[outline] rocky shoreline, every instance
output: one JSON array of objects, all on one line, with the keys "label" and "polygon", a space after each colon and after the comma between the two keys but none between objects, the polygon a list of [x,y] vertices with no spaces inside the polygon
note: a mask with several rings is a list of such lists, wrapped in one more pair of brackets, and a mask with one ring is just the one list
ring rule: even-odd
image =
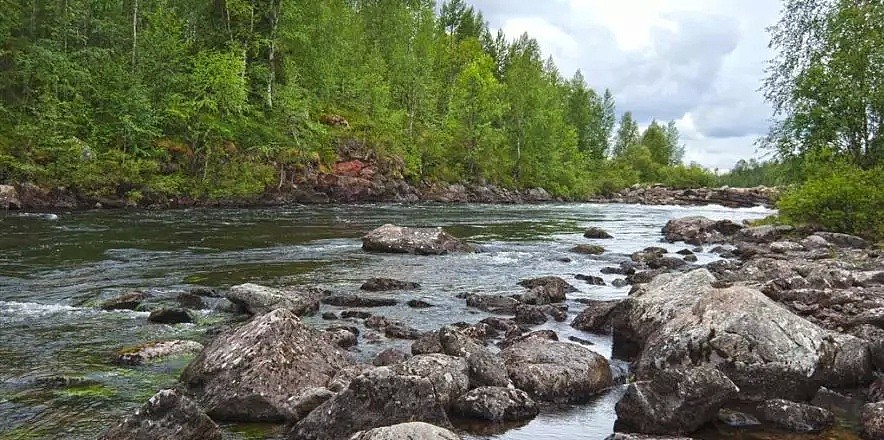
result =
[{"label": "rocky shoreline", "polygon": [[[464,418],[487,424],[529,421],[548,405],[562,403],[580,404],[615,387],[626,387],[617,408],[616,432],[610,439],[683,439],[711,423],[794,432],[821,432],[837,423],[829,403],[833,398],[865,404],[857,419],[864,439],[884,439],[884,297],[884,258],[880,249],[858,237],[779,226],[752,226],[697,217],[672,220],[661,231],[668,242],[684,242],[686,248],[674,254],[657,247],[638,250],[618,265],[604,268],[602,273],[616,273],[633,286],[628,298],[611,301],[580,301],[587,306],[575,314],[564,302],[575,289],[556,275],[520,281],[525,291],[517,295],[467,294],[463,298],[469,306],[495,314],[476,323],[454,322],[428,334],[371,312],[373,297],[338,295],[311,288],[272,288],[250,284],[235,286],[218,298],[243,315],[244,323],[221,329],[183,372],[179,389],[161,391],[140,410],[109,429],[102,439],[159,438],[221,438],[216,422],[284,422],[289,439],[376,439],[399,438],[458,439],[452,420]],[[407,228],[385,225],[362,238],[365,251],[414,254],[417,259],[453,252],[475,252],[475,248],[436,228]],[[557,332],[534,328],[548,320],[571,321],[572,327],[588,333],[613,334],[613,361],[582,345],[580,337],[560,342]],[[409,353],[392,347],[380,352],[369,364],[355,361],[347,349],[359,344],[385,340],[413,340]],[[362,288],[368,292],[420,289],[414,282],[372,278]],[[147,344],[145,358],[161,357],[163,347],[199,350],[194,344]],[[304,324],[298,316],[319,313],[333,324],[323,331]],[[723,258],[705,265],[694,265],[696,248],[711,248]],[[104,307],[139,307],[132,295]],[[323,304],[364,309],[323,313]],[[138,349],[126,351],[127,359],[139,359]],[[595,228],[586,237],[605,237]],[[604,238],[592,242],[604,252]],[[360,334],[357,321],[371,332]],[[216,292],[196,292],[210,299]]]},{"label": "rocky shoreline", "polygon": [[162,198],[148,195],[137,203],[122,196],[89,197],[62,187],[49,189],[30,184],[0,185],[0,209],[36,212],[50,212],[98,209],[169,209],[199,207],[219,207],[224,208],[278,206],[300,204],[361,203],[383,202],[396,203],[417,203],[421,202],[510,204],[560,202],[621,203],[653,205],[703,206],[712,204],[735,208],[760,206],[773,207],[779,194],[777,188],[717,188],[673,189],[660,186],[635,186],[607,196],[595,196],[584,199],[569,199],[553,196],[543,188],[520,190],[508,189],[493,185],[426,183],[415,186],[403,181],[372,181],[344,175],[328,175],[323,179],[290,187],[268,190],[264,195],[252,198],[209,200],[186,198]]}]

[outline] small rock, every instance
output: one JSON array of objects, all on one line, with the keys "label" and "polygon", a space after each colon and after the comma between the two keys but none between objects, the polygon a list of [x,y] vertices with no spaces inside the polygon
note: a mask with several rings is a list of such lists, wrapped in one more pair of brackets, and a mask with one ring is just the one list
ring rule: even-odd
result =
[{"label": "small rock", "polygon": [[605,286],[606,284],[604,280],[601,277],[588,275],[579,274],[575,276],[575,279],[581,280],[586,282],[587,284],[599,286]]},{"label": "small rock", "polygon": [[582,345],[589,346],[595,345],[592,341],[574,336],[569,336],[568,339],[570,341],[575,342]]},{"label": "small rock", "polygon": [[616,288],[620,288],[628,286],[629,284],[626,279],[619,278],[612,281],[611,285]]},{"label": "small rock", "polygon": [[105,301],[99,306],[102,310],[135,310],[147,297],[146,293],[136,291],[124,294]]},{"label": "small rock", "polygon": [[689,249],[683,249],[676,252],[677,254],[685,256],[686,255],[692,255],[695,253]]},{"label": "small rock", "polygon": [[372,361],[372,365],[380,367],[381,366],[388,366],[404,362],[411,357],[411,355],[395,348],[389,348],[378,353]]},{"label": "small rock", "polygon": [[349,440],[408,440],[412,439],[417,440],[461,440],[458,435],[446,429],[426,423],[420,422],[409,422],[386,427],[376,428],[366,431],[362,431],[353,435]]},{"label": "small rock", "polygon": [[550,276],[531,279],[526,279],[519,282],[519,285],[536,292],[540,292],[540,296],[548,298],[550,303],[564,302],[568,293],[579,291],[560,277]]},{"label": "small rock", "polygon": [[338,316],[333,312],[324,312],[321,316],[323,320],[337,320]]},{"label": "small rock", "polygon": [[359,332],[357,328],[344,326],[328,327],[323,334],[329,342],[342,348],[349,348],[357,345]]},{"label": "small rock", "polygon": [[778,241],[770,244],[770,250],[775,253],[783,253],[803,251],[805,247],[798,243],[790,241]]},{"label": "small rock", "polygon": [[115,362],[124,365],[138,365],[158,359],[173,356],[185,354],[194,354],[199,352],[203,349],[203,345],[194,341],[180,340],[174,340],[170,341],[153,342],[121,350],[115,354]]},{"label": "small rock", "polygon": [[373,298],[363,297],[356,295],[332,295],[324,298],[320,301],[324,304],[341,307],[360,307],[367,308],[393,306],[398,304],[397,300],[390,298]]},{"label": "small rock", "polygon": [[493,313],[514,313],[516,308],[521,303],[516,299],[511,297],[500,295],[490,295],[472,294],[466,297],[466,306],[477,308],[481,310]]},{"label": "small rock", "polygon": [[470,391],[456,400],[453,406],[454,413],[460,416],[468,418],[498,422],[503,421],[514,421],[529,420],[535,417],[540,411],[537,405],[528,394],[521,390],[501,387],[480,387]]},{"label": "small rock", "polygon": [[686,262],[696,262],[698,261],[698,257],[695,255],[685,255],[682,259]]},{"label": "small rock", "polygon": [[177,297],[177,301],[180,306],[187,309],[198,310],[206,309],[207,307],[205,302],[201,296],[188,292],[180,292]]},{"label": "small rock", "polygon": [[584,238],[595,239],[610,239],[614,237],[611,234],[604,230],[600,228],[596,227],[590,227],[584,234]]},{"label": "small rock", "polygon": [[433,304],[429,303],[425,301],[416,299],[411,299],[413,300],[410,300],[406,303],[409,307],[419,309],[429,308],[434,307]]},{"label": "small rock", "polygon": [[782,428],[792,431],[799,432],[819,432],[833,425],[835,420],[833,415],[830,411],[811,405],[779,399],[772,399],[764,402],[758,406],[758,410],[764,420],[775,424]]},{"label": "small rock", "polygon": [[170,324],[189,323],[193,322],[193,318],[186,309],[176,308],[162,308],[153,311],[149,314],[148,319],[149,322],[164,324]]},{"label": "small rock", "polygon": [[548,319],[545,312],[545,308],[543,306],[531,305],[520,305],[516,307],[515,314],[515,323],[537,325],[545,323]]},{"label": "small rock", "polygon": [[600,255],[605,252],[605,248],[601,246],[597,245],[589,244],[580,244],[570,249],[570,251],[575,253],[589,255]]},{"label": "small rock", "polygon": [[373,316],[371,313],[363,311],[345,310],[340,315],[342,319],[367,319]]},{"label": "small rock", "polygon": [[407,290],[412,290],[420,288],[420,284],[413,282],[403,281],[387,278],[372,278],[361,285],[360,289],[368,291],[384,291]]}]

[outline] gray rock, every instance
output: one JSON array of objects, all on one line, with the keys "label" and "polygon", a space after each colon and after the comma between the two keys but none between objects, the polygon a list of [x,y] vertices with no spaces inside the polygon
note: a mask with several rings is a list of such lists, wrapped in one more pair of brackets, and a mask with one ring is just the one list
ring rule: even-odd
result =
[{"label": "gray rock", "polygon": [[801,241],[801,245],[805,248],[809,250],[821,250],[831,248],[832,244],[827,241],[822,237],[818,235],[810,235]]},{"label": "gray rock", "polygon": [[298,418],[305,416],[331,398],[336,394],[325,387],[312,387],[302,389],[288,399],[288,405],[292,413],[297,415]]},{"label": "gray rock", "polygon": [[454,252],[473,252],[473,247],[461,240],[456,238],[445,232],[440,228],[419,228],[403,227],[386,224],[365,235],[362,239],[362,246],[365,251],[392,253],[408,253],[418,255],[439,255]]},{"label": "gray rock", "polygon": [[336,440],[347,438],[360,431],[402,423],[419,421],[441,426],[447,428],[451,426],[445,411],[445,407],[432,382],[425,377],[399,374],[389,367],[380,367],[368,371],[352,380],[347,388],[321,405],[296,424],[287,437],[292,440]]},{"label": "gray rock", "polygon": [[352,436],[349,440],[403,440],[407,439],[422,440],[461,440],[458,435],[446,429],[422,422],[410,422],[387,427],[376,428],[366,431],[362,431]]},{"label": "gray rock", "polygon": [[372,365],[377,366],[388,366],[404,362],[411,357],[411,354],[403,352],[404,351],[394,348],[389,348],[378,353],[372,361]]},{"label": "gray rock", "polygon": [[764,402],[758,406],[758,410],[763,420],[775,424],[784,429],[797,432],[819,432],[833,425],[835,421],[833,414],[829,411],[821,408],[806,404],[780,399],[772,399]]},{"label": "gray rock", "polygon": [[537,325],[545,323],[548,319],[545,312],[546,308],[543,306],[522,304],[516,307],[514,319],[516,323],[523,324]]},{"label": "gray rock", "polygon": [[131,292],[112,298],[101,303],[99,307],[103,310],[134,310],[148,297],[144,292]]},{"label": "gray rock", "polygon": [[347,348],[355,346],[358,344],[358,338],[359,332],[356,327],[342,326],[334,326],[328,328],[323,332],[322,336],[324,336],[327,341],[342,348]]},{"label": "gray rock", "polygon": [[589,227],[584,234],[584,238],[597,239],[609,239],[613,238],[611,234],[604,230],[600,228],[596,227]]},{"label": "gray rock", "polygon": [[100,436],[98,440],[134,440],[157,439],[196,440],[220,440],[222,436],[221,430],[195,403],[175,390],[169,389],[160,391],[152,397],[133,415],[112,426]]},{"label": "gray rock", "polygon": [[618,427],[627,427],[631,431],[653,434],[691,433],[704,424],[716,418],[719,410],[724,403],[735,397],[738,390],[734,383],[719,371],[712,368],[692,368],[687,370],[675,369],[661,371],[650,381],[643,381],[631,384],[623,397],[616,405],[617,421]]},{"label": "gray rock", "polygon": [[789,241],[777,241],[770,244],[770,250],[775,253],[780,253],[799,252],[805,249],[801,244],[795,242]]},{"label": "gray rock", "polygon": [[718,410],[717,419],[722,423],[728,426],[738,428],[754,427],[762,424],[754,415],[745,413],[724,408]]},{"label": "gray rock", "polygon": [[737,240],[755,243],[769,243],[780,240],[788,234],[794,231],[794,227],[786,225],[762,225],[743,229],[737,233]]},{"label": "gray rock", "polygon": [[695,440],[687,437],[652,436],[644,435],[642,434],[624,433],[615,433],[605,438],[605,440]]},{"label": "gray rock", "polygon": [[420,288],[419,283],[396,280],[389,278],[371,278],[361,285],[360,289],[368,291],[384,291],[407,290],[414,290]]},{"label": "gray rock", "polygon": [[509,377],[517,388],[524,390],[535,399],[543,401],[562,402],[584,402],[594,395],[612,386],[613,382],[609,364],[604,357],[584,347],[565,342],[551,341],[541,337],[533,336],[522,339],[506,348],[500,354],[504,360]]},{"label": "gray rock", "polygon": [[520,303],[520,301],[511,297],[500,295],[492,295],[472,294],[466,297],[466,306],[477,308],[484,311],[495,313],[514,313],[516,308]]},{"label": "gray rock", "polygon": [[265,313],[275,309],[287,309],[299,316],[313,314],[319,309],[320,299],[328,293],[319,289],[311,288],[291,288],[279,289],[248,283],[234,286],[224,295],[227,299],[239,306],[248,313],[257,315]]},{"label": "gray rock", "polygon": [[861,414],[862,435],[865,440],[884,440],[884,401],[881,402],[871,403],[864,405]]},{"label": "gray rock", "polygon": [[506,372],[506,366],[503,359],[461,332],[447,325],[439,330],[439,338],[443,352],[448,355],[466,359],[469,370],[470,388],[485,386],[506,387],[511,385]]},{"label": "gray rock", "polygon": [[352,295],[332,295],[322,298],[321,302],[324,304],[341,307],[349,307],[368,308],[377,307],[394,306],[398,304],[397,300],[390,298],[370,298],[350,294]]},{"label": "gray rock", "polygon": [[458,399],[453,406],[453,412],[462,417],[498,422],[503,421],[514,421],[529,420],[535,417],[539,412],[537,404],[522,390],[500,387],[481,387],[472,390]]},{"label": "gray rock", "polygon": [[193,293],[187,292],[182,292],[178,294],[176,300],[180,306],[187,309],[198,310],[206,309],[207,307],[205,302],[202,296]]},{"label": "gray rock", "polygon": [[694,245],[700,245],[710,243],[720,243],[744,227],[728,220],[716,221],[700,216],[690,216],[671,220],[663,227],[662,231],[666,240],[670,242],[681,241]]},{"label": "gray rock", "polygon": [[589,275],[579,274],[575,275],[575,279],[581,280],[586,282],[587,284],[599,286],[605,286],[606,284],[603,278],[597,276]]},{"label": "gray rock", "polygon": [[415,355],[437,353],[442,353],[442,348],[438,332],[429,332],[423,335],[411,345],[411,353]]},{"label": "gray rock", "polygon": [[373,369],[373,366],[362,364],[351,365],[346,366],[337,371],[332,379],[328,383],[327,388],[334,393],[339,393],[348,388],[353,379]]},{"label": "gray rock", "polygon": [[290,310],[278,309],[254,318],[240,327],[232,329],[216,337],[184,371],[181,378],[182,382],[197,395],[210,416],[216,420],[245,421],[272,421],[295,420],[303,415],[295,413],[288,399],[303,389],[326,386],[340,369],[352,363],[340,349],[329,342],[319,332],[306,326]]},{"label": "gray rock", "polygon": [[179,355],[194,354],[199,352],[204,348],[203,345],[194,341],[180,340],[153,342],[133,347],[123,349],[116,353],[115,358],[116,363],[124,365],[138,365],[160,359]]},{"label": "gray rock", "polygon": [[421,300],[415,299],[414,299],[407,301],[407,305],[412,308],[419,309],[431,308],[435,306],[434,305],[428,302]]},{"label": "gray rock", "polygon": [[520,285],[531,290],[535,297],[544,298],[546,302],[534,302],[534,304],[557,303],[566,301],[566,294],[578,291],[576,288],[568,283],[563,278],[552,276],[530,279],[526,279],[519,282]]},{"label": "gray rock", "polygon": [[577,315],[571,324],[571,327],[584,331],[600,334],[610,334],[612,329],[611,322],[611,312],[620,302],[619,300],[607,301],[596,301],[587,302],[587,307]]},{"label": "gray rock", "polygon": [[817,232],[815,235],[838,247],[845,248],[867,249],[871,244],[866,240],[856,236],[841,233],[823,232]]},{"label": "gray rock", "polygon": [[437,353],[436,354],[418,355],[410,358],[404,362],[388,367],[395,372],[401,375],[417,376],[428,379],[432,384],[439,402],[446,408],[457,398],[468,391],[470,383],[469,366],[465,359]]},{"label": "gray rock", "polygon": [[580,244],[570,249],[570,251],[575,253],[587,255],[600,255],[604,253],[605,249],[603,246],[591,244]]}]

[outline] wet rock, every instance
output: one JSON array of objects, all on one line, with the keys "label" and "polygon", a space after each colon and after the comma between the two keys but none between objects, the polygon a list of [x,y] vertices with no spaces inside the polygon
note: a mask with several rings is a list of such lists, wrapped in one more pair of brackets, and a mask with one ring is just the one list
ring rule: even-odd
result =
[{"label": "wet rock", "polygon": [[400,339],[406,339],[415,340],[420,338],[424,334],[419,330],[415,329],[400,321],[391,320],[385,317],[378,315],[373,315],[365,320],[365,326],[384,332],[384,335],[389,338]]},{"label": "wet rock", "polygon": [[826,429],[834,424],[835,420],[833,415],[830,411],[810,405],[781,399],[772,399],[764,402],[758,406],[758,410],[763,420],[775,424],[781,428],[797,432],[817,432]]},{"label": "wet rock", "polygon": [[345,326],[336,326],[334,327],[330,327],[325,330],[323,334],[327,341],[342,348],[347,348],[355,346],[358,344],[358,338],[359,332],[357,328]]},{"label": "wet rock", "polygon": [[429,308],[434,307],[433,304],[427,302],[422,300],[413,299],[406,302],[407,305],[412,308],[421,309]]},{"label": "wet rock", "polygon": [[652,259],[647,261],[648,266],[652,269],[666,269],[670,270],[679,268],[685,266],[688,257],[685,257],[685,259],[681,259],[673,257],[669,257],[663,256],[663,257]]},{"label": "wet rock", "polygon": [[419,376],[427,379],[432,383],[440,403],[447,408],[457,398],[468,391],[470,383],[469,366],[465,359],[439,353],[414,356],[402,363],[394,365],[389,368],[401,375]]},{"label": "wet rock", "polygon": [[581,280],[586,282],[587,284],[599,286],[605,286],[606,284],[604,280],[601,277],[588,275],[579,274],[575,276],[575,279]]},{"label": "wet rock", "polygon": [[729,220],[716,221],[700,216],[691,216],[687,217],[669,220],[663,228],[662,231],[666,240],[670,242],[681,241],[694,245],[700,245],[708,243],[720,243],[744,227]]},{"label": "wet rock", "polygon": [[388,366],[404,362],[411,357],[411,354],[403,352],[404,351],[394,348],[389,348],[378,353],[372,361],[372,365],[380,367],[381,366]]},{"label": "wet rock", "polygon": [[566,301],[566,293],[577,292],[578,290],[560,277],[550,276],[531,279],[526,279],[519,282],[519,285],[529,289],[533,297],[542,298],[549,303],[557,303]]},{"label": "wet rock", "polygon": [[693,263],[698,261],[698,257],[695,255],[687,255],[683,257],[683,261]]},{"label": "wet rock", "polygon": [[657,247],[650,247],[643,250],[632,253],[630,257],[633,262],[639,263],[643,263],[647,264],[648,262],[662,258],[668,251],[665,249]]},{"label": "wet rock", "polygon": [[163,358],[180,355],[191,354],[197,353],[203,349],[203,345],[195,341],[179,340],[153,342],[121,350],[115,354],[115,362],[124,365],[138,365]]},{"label": "wet rock", "polygon": [[207,309],[206,304],[201,295],[197,295],[189,292],[182,292],[178,294],[176,299],[179,305],[184,308],[189,309],[198,310]]},{"label": "wet rock", "polygon": [[694,253],[692,250],[688,249],[683,249],[676,252],[677,254],[685,256],[689,255],[693,255]]},{"label": "wet rock", "polygon": [[596,227],[589,227],[584,234],[584,238],[597,239],[610,239],[614,237],[606,231],[600,228]]},{"label": "wet rock", "polygon": [[500,295],[492,295],[472,294],[466,297],[466,306],[477,308],[481,310],[493,313],[514,313],[516,308],[520,303],[520,301],[511,297]]},{"label": "wet rock", "polygon": [[288,288],[280,289],[248,283],[231,287],[225,297],[248,313],[258,315],[277,309],[287,309],[299,316],[314,314],[318,310],[321,298],[328,293],[316,288]]},{"label": "wet rock", "polygon": [[722,423],[728,426],[738,428],[746,428],[761,425],[761,423],[755,416],[745,413],[724,408],[718,410],[717,419]]},{"label": "wet rock", "polygon": [[704,424],[716,418],[719,410],[724,403],[735,397],[738,390],[734,383],[719,371],[712,368],[692,368],[660,371],[651,381],[642,381],[630,385],[622,399],[616,404],[617,422],[618,428],[625,427],[632,431],[653,434],[687,433],[695,431]]},{"label": "wet rock", "polygon": [[345,310],[340,315],[342,319],[367,319],[373,316],[372,313],[363,311]]},{"label": "wet rock", "polygon": [[589,244],[580,244],[570,249],[570,251],[575,253],[587,255],[600,255],[605,252],[605,248],[599,245]]},{"label": "wet rock", "polygon": [[861,414],[862,435],[865,440],[884,440],[884,402],[864,404]]},{"label": "wet rock", "polygon": [[870,247],[870,243],[864,239],[856,236],[841,233],[823,232],[817,232],[815,235],[822,238],[832,245],[842,248],[848,248],[865,249]]},{"label": "wet rock", "polygon": [[520,340],[502,351],[500,355],[504,359],[509,377],[517,388],[524,390],[535,399],[544,401],[577,403],[585,401],[613,384],[609,364],[604,357],[584,347],[565,342],[552,341],[535,336]]},{"label": "wet rock", "polygon": [[481,387],[472,390],[458,399],[453,406],[453,412],[462,417],[496,422],[529,420],[535,417],[540,411],[537,405],[528,394],[521,390],[501,387]]},{"label": "wet rock", "polygon": [[352,436],[349,440],[402,440],[406,439],[435,440],[461,440],[458,435],[446,429],[422,422],[410,422],[387,427],[376,428],[366,431],[362,431]]},{"label": "wet rock", "polygon": [[516,307],[515,314],[515,322],[521,324],[537,325],[545,323],[548,319],[545,312],[546,308],[544,306],[530,305],[523,304]]},{"label": "wet rock", "polygon": [[593,342],[587,339],[577,337],[572,335],[573,336],[568,336],[568,340],[586,346],[590,346],[595,345]]},{"label": "wet rock", "polygon": [[407,290],[412,290],[420,288],[420,284],[413,282],[403,281],[387,278],[372,278],[361,285],[360,289],[368,291],[384,291]]},{"label": "wet rock", "polygon": [[375,252],[398,253],[408,253],[418,255],[440,255],[452,252],[473,252],[473,247],[445,232],[440,228],[417,228],[403,227],[386,224],[365,235],[362,239],[364,250]]},{"label": "wet rock", "polygon": [[603,274],[609,274],[626,275],[625,270],[619,267],[604,267],[599,271]]},{"label": "wet rock", "polygon": [[192,391],[198,395],[208,414],[215,420],[246,421],[270,421],[295,420],[303,415],[295,413],[288,399],[303,389],[326,386],[340,369],[352,363],[340,349],[323,338],[320,332],[305,326],[291,310],[278,309],[254,318],[240,327],[228,331],[216,337],[184,371],[180,380]]},{"label": "wet rock", "polygon": [[625,287],[629,285],[628,281],[625,279],[620,278],[613,280],[611,283],[612,286],[616,288],[620,288]]},{"label": "wet rock", "polygon": [[774,397],[787,397],[799,400],[809,399],[822,383],[844,386],[861,383],[870,375],[870,360],[865,346],[855,338],[843,335],[834,336],[813,324],[793,314],[756,290],[738,285],[724,289],[713,289],[714,278],[705,268],[679,275],[661,275],[626,299],[613,320],[615,353],[640,353],[635,372],[640,379],[652,376],[658,371],[680,366],[701,364],[718,368],[740,388],[740,399],[761,400]]},{"label": "wet rock", "polygon": [[161,308],[151,312],[147,318],[149,322],[164,324],[170,324],[189,323],[193,322],[193,318],[190,313],[190,312],[185,309],[179,308]]},{"label": "wet rock", "polygon": [[144,292],[131,292],[115,297],[101,303],[99,307],[103,310],[134,310],[148,297]]},{"label": "wet rock", "polygon": [[363,297],[356,295],[332,295],[324,298],[320,301],[324,304],[341,307],[357,307],[366,308],[392,306],[399,304],[395,299],[389,298],[373,298]]},{"label": "wet rock", "polygon": [[611,312],[620,302],[619,300],[609,301],[599,301],[595,301],[587,302],[587,307],[577,315],[571,324],[571,327],[588,332],[600,334],[610,334],[612,329],[611,318]]},{"label": "wet rock", "polygon": [[131,416],[112,426],[105,433],[100,436],[98,440],[131,440],[154,439],[201,440],[220,440],[222,436],[221,430],[195,403],[175,390],[169,389],[160,391]]},{"label": "wet rock", "polygon": [[324,312],[321,316],[323,320],[337,320],[338,316],[333,312]]},{"label": "wet rock", "polygon": [[445,411],[445,405],[430,380],[421,376],[399,374],[389,367],[380,367],[368,371],[352,380],[347,388],[321,405],[296,424],[287,437],[292,440],[336,440],[348,438],[356,432],[408,422],[424,422],[445,427],[451,426]]}]

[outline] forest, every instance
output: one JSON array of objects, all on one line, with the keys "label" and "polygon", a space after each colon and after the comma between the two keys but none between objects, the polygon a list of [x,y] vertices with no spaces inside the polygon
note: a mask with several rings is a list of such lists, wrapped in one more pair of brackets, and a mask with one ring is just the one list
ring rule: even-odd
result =
[{"label": "forest", "polygon": [[589,88],[580,71],[567,79],[528,34],[513,38],[490,31],[480,11],[459,0],[437,4],[430,0],[329,0],[325,1],[235,0],[207,2],[154,0],[66,0],[49,2],[7,1],[0,23],[0,64],[4,73],[0,79],[0,182],[32,181],[45,186],[64,186],[88,194],[113,194],[134,198],[154,193],[219,199],[261,193],[307,163],[329,166],[336,160],[335,145],[342,139],[356,139],[383,156],[401,159],[405,178],[412,181],[487,182],[511,188],[544,187],[556,195],[577,197],[646,181],[686,186],[708,184],[711,175],[697,166],[682,166],[678,131],[673,123],[653,123],[642,131],[627,111],[618,122],[612,93]]},{"label": "forest", "polygon": [[4,2],[0,25],[0,183],[32,182],[45,187],[66,187],[84,195],[115,195],[136,201],[148,196],[182,196],[208,200],[261,195],[306,167],[329,169],[338,159],[337,146],[349,139],[401,164],[401,177],[412,182],[488,183],[510,188],[542,187],[559,196],[575,199],[613,192],[637,183],[660,183],[674,187],[776,185],[790,188],[780,205],[782,221],[813,224],[868,235],[884,235],[882,173],[884,101],[884,4],[854,0],[785,0],[781,21],[770,29],[774,52],[762,90],[775,110],[773,130],[760,144],[770,162],[742,161],[722,177],[699,166],[682,164],[683,148],[674,122],[653,122],[642,130],[627,109],[618,109],[612,92],[592,89],[580,72],[564,74],[529,35],[509,36],[491,30],[480,12],[462,0],[437,3],[432,0],[213,0],[58,0],[45,2],[14,0]]}]

